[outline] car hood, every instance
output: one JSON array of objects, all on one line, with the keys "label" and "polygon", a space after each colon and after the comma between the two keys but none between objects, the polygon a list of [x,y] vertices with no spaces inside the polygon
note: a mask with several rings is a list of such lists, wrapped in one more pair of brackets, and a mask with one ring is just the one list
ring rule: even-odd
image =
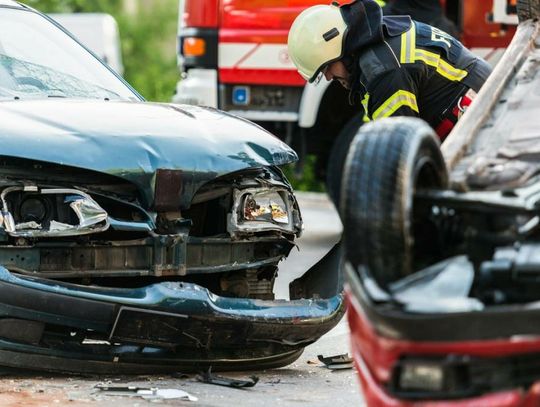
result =
[{"label": "car hood", "polygon": [[191,106],[138,102],[69,100],[19,100],[1,102],[0,140],[3,156],[23,158],[94,170],[123,178],[137,185],[143,192],[148,203],[152,202],[156,169],[178,169],[182,171],[183,191],[181,206],[188,207],[195,192],[205,183],[222,175],[250,168],[286,164],[296,160],[297,156],[287,145],[257,125],[214,109]]}]

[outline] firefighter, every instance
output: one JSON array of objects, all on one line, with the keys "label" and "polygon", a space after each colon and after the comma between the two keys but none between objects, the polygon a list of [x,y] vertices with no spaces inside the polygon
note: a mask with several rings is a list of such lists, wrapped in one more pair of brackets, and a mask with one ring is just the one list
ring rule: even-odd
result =
[{"label": "firefighter", "polygon": [[350,93],[350,99],[360,95],[364,111],[364,122],[391,116],[417,116],[429,123],[443,141],[492,70],[484,60],[475,56],[452,36],[434,27],[413,20],[408,16],[383,16],[381,7],[374,0],[358,0],[345,5],[317,5],[304,10],[295,20],[289,32],[288,43],[289,54],[301,75],[311,83],[323,75],[329,80],[338,80]]}]

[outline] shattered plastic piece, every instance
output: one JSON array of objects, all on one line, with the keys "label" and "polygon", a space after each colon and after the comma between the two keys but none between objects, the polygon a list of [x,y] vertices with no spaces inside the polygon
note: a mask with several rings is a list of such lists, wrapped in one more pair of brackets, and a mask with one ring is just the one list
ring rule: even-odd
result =
[{"label": "shattered plastic piece", "polygon": [[41,229],[42,227],[41,225],[34,221],[30,221],[28,222],[20,223],[15,225],[16,230],[35,229]]},{"label": "shattered plastic piece", "polygon": [[108,216],[106,212],[94,201],[86,197],[81,198],[71,201],[70,206],[76,214],[80,222],[80,227],[82,228],[92,226],[102,222],[106,221]]},{"label": "shattered plastic piece", "polygon": [[272,202],[270,205],[271,212],[272,218],[275,222],[287,224],[289,223],[289,220],[287,212],[278,204]]},{"label": "shattered plastic piece", "polygon": [[5,230],[9,233],[11,232],[15,232],[16,228],[15,222],[13,217],[11,213],[9,211],[3,210],[2,213],[3,222]]},{"label": "shattered plastic piece", "polygon": [[456,256],[438,263],[400,280],[392,285],[394,299],[403,304],[407,311],[420,313],[455,312],[481,311],[484,307],[478,299],[468,297],[474,280],[474,268],[466,256]]},{"label": "shattered plastic piece", "polygon": [[179,399],[191,401],[198,401],[198,398],[191,395],[183,390],[175,389],[144,388],[133,386],[110,386],[106,384],[99,384],[94,387],[109,395],[118,396],[141,397],[145,399]]},{"label": "shattered plastic piece", "polygon": [[499,154],[510,156],[509,158],[493,158],[479,157],[467,171],[467,183],[470,188],[475,189],[498,190],[503,189],[516,188],[522,186],[540,171],[539,163],[522,161],[516,158],[512,159],[512,156],[520,153],[509,148],[503,148]]},{"label": "shattered plastic piece", "polygon": [[64,204],[68,204],[77,216],[79,221],[79,225],[73,225],[53,219],[50,220],[50,224],[48,229],[43,229],[43,226],[34,221],[23,222],[16,224],[13,216],[8,209],[7,196],[13,193],[19,193],[26,188],[16,186],[5,188],[0,195],[0,200],[2,207],[2,219],[6,232],[12,236],[29,237],[69,236],[93,233],[103,231],[109,228],[108,213],[94,201],[91,196],[81,191],[73,189],[42,189],[39,195],[48,196],[61,196],[71,194],[64,199]]},{"label": "shattered plastic piece", "polygon": [[239,388],[243,388],[252,387],[256,385],[259,380],[258,376],[250,376],[250,380],[244,380],[229,378],[224,377],[212,374],[210,368],[208,371],[200,374],[197,378],[200,381],[205,383],[219,385],[228,387]]},{"label": "shattered plastic piece", "polygon": [[338,355],[326,357],[322,355],[318,355],[319,360],[326,365],[326,367],[333,370],[350,369],[353,367],[353,359],[347,354]]},{"label": "shattered plastic piece", "polygon": [[52,220],[50,223],[49,231],[60,231],[72,229],[73,227],[72,225]]}]

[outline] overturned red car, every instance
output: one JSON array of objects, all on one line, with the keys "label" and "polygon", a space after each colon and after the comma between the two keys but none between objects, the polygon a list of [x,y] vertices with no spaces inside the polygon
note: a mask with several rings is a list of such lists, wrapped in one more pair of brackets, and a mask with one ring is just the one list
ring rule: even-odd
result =
[{"label": "overturned red car", "polygon": [[390,118],[367,124],[356,135],[346,160],[341,209],[345,232],[347,292],[353,354],[367,404],[373,406],[539,406],[540,402],[540,179],[540,125],[536,118],[539,112],[540,2],[531,0],[516,3],[520,24],[510,46],[473,104],[440,148],[432,129],[420,120],[412,118]]}]

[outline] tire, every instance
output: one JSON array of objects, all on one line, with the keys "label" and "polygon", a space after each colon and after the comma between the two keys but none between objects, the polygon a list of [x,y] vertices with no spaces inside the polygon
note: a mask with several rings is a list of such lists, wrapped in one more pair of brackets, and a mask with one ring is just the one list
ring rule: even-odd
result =
[{"label": "tire", "polygon": [[415,264],[414,245],[416,229],[413,216],[414,193],[417,188],[430,188],[443,189],[447,187],[448,177],[445,163],[439,148],[439,142],[433,130],[422,120],[415,118],[398,117],[375,121],[363,126],[354,139],[345,163],[343,184],[341,196],[341,215],[344,226],[344,241],[347,258],[355,268],[361,265],[367,266],[368,271],[381,287],[388,288],[390,283],[412,273]]},{"label": "tire", "polygon": [[349,147],[356,134],[363,123],[363,115],[355,115],[344,126],[335,140],[329,155],[328,163],[326,173],[326,182],[327,192],[337,209],[339,209],[341,191],[341,187],[343,176],[343,170]]},{"label": "tire", "polygon": [[517,12],[520,23],[530,19],[536,19],[540,18],[540,0],[518,0],[517,5]]}]

